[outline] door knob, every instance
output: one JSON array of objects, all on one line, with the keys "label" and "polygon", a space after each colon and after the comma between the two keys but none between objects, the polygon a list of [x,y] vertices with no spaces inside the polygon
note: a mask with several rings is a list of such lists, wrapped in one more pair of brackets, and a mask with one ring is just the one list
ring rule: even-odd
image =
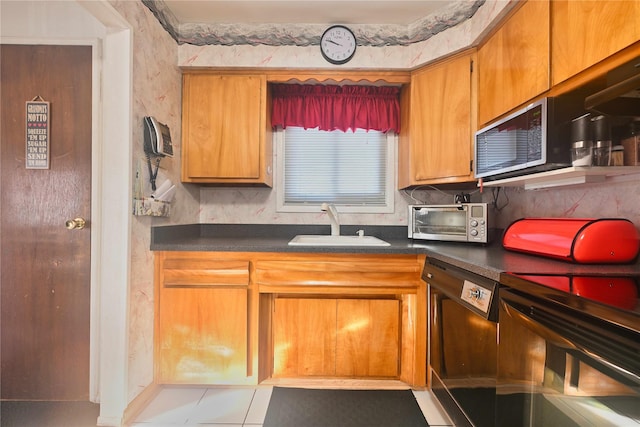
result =
[{"label": "door knob", "polygon": [[74,219],[67,220],[65,224],[67,229],[71,230],[76,229],[82,229],[85,227],[86,223],[85,219],[81,218],[82,217],[78,217]]}]

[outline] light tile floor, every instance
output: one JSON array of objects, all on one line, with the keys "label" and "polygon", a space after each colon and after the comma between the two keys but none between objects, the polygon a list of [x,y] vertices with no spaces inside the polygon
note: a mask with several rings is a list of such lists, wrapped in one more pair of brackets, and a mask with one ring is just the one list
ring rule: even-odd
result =
[{"label": "light tile floor", "polygon": [[[261,386],[244,388],[202,388],[164,387],[155,398],[135,419],[130,427],[153,427],[200,426],[205,425],[219,427],[261,427],[264,420],[272,390],[272,386]],[[451,422],[433,395],[430,391],[413,391],[417,401],[430,427],[452,426]]]}]

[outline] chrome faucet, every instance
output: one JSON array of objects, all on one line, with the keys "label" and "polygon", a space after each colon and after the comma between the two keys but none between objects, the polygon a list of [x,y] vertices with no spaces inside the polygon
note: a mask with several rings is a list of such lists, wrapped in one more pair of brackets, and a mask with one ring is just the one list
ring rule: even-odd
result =
[{"label": "chrome faucet", "polygon": [[340,225],[337,211],[334,205],[326,203],[322,203],[321,208],[322,211],[326,211],[329,217],[331,224],[331,236],[340,236]]}]

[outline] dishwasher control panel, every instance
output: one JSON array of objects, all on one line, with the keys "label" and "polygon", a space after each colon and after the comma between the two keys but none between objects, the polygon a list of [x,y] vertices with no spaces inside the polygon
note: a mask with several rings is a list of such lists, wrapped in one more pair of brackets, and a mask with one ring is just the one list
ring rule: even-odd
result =
[{"label": "dishwasher control panel", "polygon": [[460,298],[467,303],[473,306],[484,313],[488,313],[492,296],[492,291],[481,286],[469,280],[464,280],[463,286]]},{"label": "dishwasher control panel", "polygon": [[456,302],[479,316],[497,323],[498,308],[497,299],[499,291],[499,283],[493,279],[445,262],[431,258],[427,258],[422,275],[423,280],[428,284],[428,292],[438,298],[446,297]]}]

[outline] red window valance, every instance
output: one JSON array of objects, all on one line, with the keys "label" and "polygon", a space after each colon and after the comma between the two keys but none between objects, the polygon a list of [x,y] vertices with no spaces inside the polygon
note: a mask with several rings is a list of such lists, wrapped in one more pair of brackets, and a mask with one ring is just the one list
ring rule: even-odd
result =
[{"label": "red window valance", "polygon": [[385,132],[392,130],[399,134],[400,128],[400,116],[399,95],[400,91],[399,87],[350,85],[339,86],[331,85],[272,84],[272,104],[271,122],[273,127],[280,126],[284,128],[291,126],[306,128],[318,128],[326,131],[339,130],[344,131],[357,129],[374,130]]}]

